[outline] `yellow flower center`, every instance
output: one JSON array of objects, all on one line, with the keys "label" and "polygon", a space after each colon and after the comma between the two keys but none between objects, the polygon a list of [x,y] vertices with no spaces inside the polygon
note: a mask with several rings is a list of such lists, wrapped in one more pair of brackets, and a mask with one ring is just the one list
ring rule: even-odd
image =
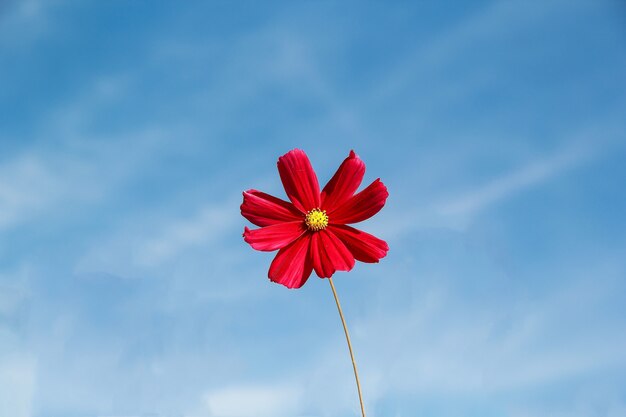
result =
[{"label": "yellow flower center", "polygon": [[318,231],[324,229],[328,226],[328,217],[325,210],[320,210],[319,208],[315,208],[307,213],[305,217],[305,222],[310,231]]}]

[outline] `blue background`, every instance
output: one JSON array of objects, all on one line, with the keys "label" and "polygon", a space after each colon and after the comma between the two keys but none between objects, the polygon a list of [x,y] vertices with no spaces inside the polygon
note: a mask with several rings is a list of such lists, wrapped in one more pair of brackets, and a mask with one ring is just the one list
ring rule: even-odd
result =
[{"label": "blue background", "polygon": [[626,407],[626,5],[618,1],[476,2],[195,2],[28,0],[0,2],[0,415],[9,417],[134,416],[306,417],[358,416],[358,403],[347,349],[328,283],[313,276],[301,290],[291,291],[266,280],[271,254],[253,251],[240,237],[246,222],[238,213],[242,190],[254,188],[285,197],[275,167],[276,158],[296,146],[307,151],[323,185],[352,148],[366,161],[366,184],[381,176],[391,194],[383,211],[360,227],[390,242],[390,253],[379,265],[358,264],[352,272],[334,275],[351,330],[369,417],[456,416],[496,417],[625,416]]}]

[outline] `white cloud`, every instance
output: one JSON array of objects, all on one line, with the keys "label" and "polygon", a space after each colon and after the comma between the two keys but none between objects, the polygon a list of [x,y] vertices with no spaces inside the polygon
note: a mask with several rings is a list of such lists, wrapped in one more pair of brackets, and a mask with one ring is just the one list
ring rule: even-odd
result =
[{"label": "white cloud", "polygon": [[[201,247],[209,255],[209,247],[220,243],[222,238],[232,234],[233,230],[240,222],[240,216],[237,209],[238,205],[232,197],[224,201],[207,203],[189,211],[189,216],[153,215],[135,219],[131,227],[121,226],[111,232],[106,240],[101,239],[78,261],[75,273],[84,274],[105,272],[124,277],[131,275],[143,276],[146,272],[165,265],[190,249]],[[220,251],[224,256],[224,250]]]},{"label": "white cloud", "polygon": [[0,356],[0,415],[15,417],[28,417],[32,416],[33,410],[33,396],[35,391],[36,381],[36,372],[37,366],[35,358],[27,354],[21,353],[16,353],[10,355]]},{"label": "white cloud", "polygon": [[[25,0],[18,0],[4,5],[0,3],[0,46],[17,48],[20,47],[27,47],[27,44],[43,37],[51,30],[51,25],[47,15],[49,9],[54,6],[58,5],[61,1]],[[4,6],[7,11],[2,15]]]},{"label": "white cloud", "polygon": [[5,140],[31,140],[35,138],[46,138],[45,142],[34,140],[32,146],[26,146],[0,164],[0,230],[11,228],[36,219],[53,214],[56,209],[67,209],[86,202],[98,202],[130,178],[137,176],[146,165],[151,163],[170,148],[169,133],[162,125],[133,127],[110,136],[102,133],[95,134],[86,129],[92,117],[98,113],[100,106],[122,98],[132,83],[133,77],[128,73],[100,74],[94,77],[92,85],[38,116],[34,123],[37,128],[32,138],[18,138],[6,137]]},{"label": "white cloud", "polygon": [[484,185],[440,205],[438,210],[442,215],[471,216],[510,196],[525,189],[545,182],[588,161],[595,155],[589,147],[572,146],[570,145],[551,156],[531,161],[521,167],[495,179]]},{"label": "white cloud", "polygon": [[36,214],[46,209],[49,205],[59,201],[63,193],[63,186],[58,175],[44,162],[35,155],[23,155],[0,166],[0,230],[19,223]]},{"label": "white cloud", "polygon": [[[388,391],[429,395],[468,393],[485,396],[530,390],[540,390],[548,384],[563,383],[608,369],[626,368],[626,338],[619,329],[624,323],[603,321],[601,309],[615,307],[616,300],[613,294],[621,287],[619,277],[624,275],[621,261],[615,260],[607,264],[578,265],[570,281],[538,298],[514,297],[510,299],[493,297],[479,305],[456,293],[452,284],[422,290],[409,307],[387,312],[390,306],[382,306],[378,313],[355,325],[355,338],[362,347],[360,356],[367,359],[362,378],[367,379],[370,372],[384,381],[380,388]],[[604,277],[600,281],[589,277]]]},{"label": "white cloud", "polygon": [[[165,134],[162,130],[146,129],[127,133],[109,141],[99,140],[88,141],[75,130],[59,141],[55,147],[34,147],[23,151],[0,166],[0,230],[14,227],[45,216],[50,216],[57,210],[65,210],[81,203],[98,202],[130,177],[136,175],[139,168],[162,151]],[[133,142],[132,150],[121,153],[120,149],[128,142]],[[54,138],[62,135],[59,130],[51,129],[47,136]]]},{"label": "white cloud", "polygon": [[29,293],[28,285],[29,275],[29,268],[23,267],[13,271],[0,270],[0,320],[4,317],[11,317],[19,313],[20,309],[28,299]]},{"label": "white cloud", "polygon": [[237,205],[234,201],[230,200],[222,204],[208,204],[198,209],[196,213],[187,219],[175,219],[158,228],[155,235],[141,239],[136,245],[136,261],[139,265],[148,267],[158,265],[174,257],[189,247],[218,241],[222,237],[229,232],[234,225],[240,222],[239,212],[235,209]]},{"label": "white cloud", "polygon": [[[585,131],[570,140],[564,140],[565,144],[551,155],[547,155],[524,161],[500,175],[495,176],[483,184],[464,185],[464,190],[450,196],[436,190],[432,195],[421,195],[420,200],[427,203],[418,204],[409,211],[404,207],[398,213],[392,198],[388,207],[372,223],[367,225],[368,231],[392,239],[399,237],[416,230],[441,227],[464,231],[478,215],[502,202],[554,180],[576,169],[595,162],[608,154],[610,150],[618,147],[614,133],[602,136]],[[461,171],[454,174],[457,181],[468,181]],[[595,141],[578,139],[583,138],[595,137]],[[448,188],[459,188],[461,185],[454,185]]]},{"label": "white cloud", "polygon": [[205,394],[204,399],[210,416],[221,417],[269,417],[294,416],[298,411],[303,393],[302,390],[292,385],[251,385],[249,386],[235,386],[211,391]]}]

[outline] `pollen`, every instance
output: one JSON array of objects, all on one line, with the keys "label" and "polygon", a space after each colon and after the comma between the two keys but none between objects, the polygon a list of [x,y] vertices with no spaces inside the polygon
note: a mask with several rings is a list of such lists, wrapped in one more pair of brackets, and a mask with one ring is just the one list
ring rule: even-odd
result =
[{"label": "pollen", "polygon": [[320,210],[319,208],[315,208],[307,213],[305,217],[305,222],[310,231],[317,231],[325,229],[328,225],[329,220],[325,210]]}]

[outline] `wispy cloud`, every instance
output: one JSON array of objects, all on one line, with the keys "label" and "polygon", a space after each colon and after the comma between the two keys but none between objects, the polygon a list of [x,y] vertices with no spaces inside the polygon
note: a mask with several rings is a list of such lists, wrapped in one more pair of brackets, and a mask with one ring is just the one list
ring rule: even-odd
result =
[{"label": "wispy cloud", "polygon": [[[4,354],[0,355],[0,390],[0,415],[19,417],[31,417],[33,414],[33,400],[35,395],[37,362],[35,358],[30,355],[23,353],[16,353],[12,354]],[[0,334],[0,343],[3,337]]]},{"label": "wispy cloud", "polygon": [[254,416],[265,417],[294,416],[299,410],[299,404],[304,393],[294,385],[273,385],[266,385],[235,386],[214,390],[206,393],[204,397],[209,416],[222,417],[239,417]]},{"label": "wispy cloud", "polygon": [[[612,368],[626,368],[626,359],[621,353],[626,347],[626,339],[620,332],[621,323],[602,321],[601,307],[615,308],[618,302],[614,294],[623,287],[619,278],[624,272],[618,257],[611,256],[604,262],[574,261],[567,267],[577,271],[571,274],[569,282],[537,298],[524,301],[515,296],[509,303],[504,295],[481,305],[465,302],[462,295],[457,294],[453,284],[458,279],[472,279],[461,272],[458,277],[441,278],[450,285],[432,286],[427,292],[411,303],[410,311],[400,311],[396,314],[381,314],[358,325],[364,338],[363,344],[372,355],[378,350],[377,355],[395,359],[377,364],[382,367],[376,372],[387,380],[390,390],[393,386],[404,392],[448,393],[471,392],[488,395],[525,389],[541,389],[543,385],[566,381]],[[393,335],[393,339],[377,340],[375,335]],[[590,281],[588,277],[602,277],[597,281]],[[583,333],[579,331],[580,326],[587,327]]]},{"label": "wispy cloud", "polygon": [[[542,152],[538,156],[528,159],[516,158],[517,167],[510,162],[510,167],[499,174],[493,176],[482,184],[472,184],[474,177],[458,171],[454,174],[457,182],[448,186],[452,189],[457,189],[453,195],[448,191],[433,190],[431,195],[420,196],[421,203],[417,204],[410,212],[383,213],[380,220],[372,224],[371,230],[392,239],[417,230],[441,227],[464,231],[482,212],[494,209],[501,203],[513,198],[517,198],[532,190],[563,178],[574,171],[594,163],[610,155],[612,151],[622,152],[623,146],[618,132],[608,129],[597,129],[597,131],[583,130],[574,137],[561,140],[562,145],[551,153]],[[476,155],[469,154],[458,158],[469,160]],[[396,210],[392,201],[388,210]],[[441,166],[441,161],[433,166]]]},{"label": "wispy cloud", "polygon": [[[509,2],[490,2],[481,8],[473,11],[450,27],[446,27],[439,33],[431,34],[431,37],[427,37],[406,55],[403,62],[393,66],[391,72],[387,74],[384,81],[379,83],[370,94],[372,99],[379,100],[402,92],[417,79],[425,74],[434,74],[449,65],[450,61],[458,59],[460,55],[466,51],[468,45],[475,44],[487,39],[491,39],[497,34],[507,36],[528,30],[528,26],[534,24],[538,19],[557,12],[562,14],[562,9],[558,7],[558,2],[553,2],[547,5],[521,4]],[[450,79],[451,87],[437,83],[433,83],[424,87],[438,89],[438,94],[428,94],[435,99],[449,99],[449,94],[444,93],[453,91],[457,92],[466,91],[468,87],[476,87],[475,83],[467,83],[466,76],[461,80]]]},{"label": "wispy cloud", "polygon": [[0,46],[8,48],[25,47],[31,42],[43,36],[51,29],[49,20],[47,14],[48,9],[61,2],[57,2],[38,0],[24,0],[22,1],[8,1],[0,4]]},{"label": "wispy cloud", "polygon": [[136,257],[138,264],[145,266],[155,266],[172,258],[191,246],[206,243],[219,241],[236,224],[240,223],[237,211],[233,209],[238,206],[232,201],[228,201],[225,205],[209,205],[200,209],[192,218],[177,220],[165,225],[163,230],[157,236],[149,237],[138,245]]},{"label": "wispy cloud", "polygon": [[156,216],[152,215],[142,219],[135,219],[131,228],[123,226],[110,232],[104,241],[97,242],[77,263],[76,272],[80,274],[101,273],[112,273],[119,276],[139,275],[143,276],[154,268],[167,264],[177,256],[195,247],[201,247],[209,253],[208,246],[219,244],[226,234],[231,234],[239,220],[235,202],[232,198],[223,203],[209,203],[192,210],[188,217]]},{"label": "wispy cloud", "polygon": [[[58,138],[56,147],[40,147],[28,148],[0,166],[0,230],[18,226],[26,222],[40,218],[44,215],[49,216],[61,209],[76,205],[99,201],[137,173],[136,169],[150,157],[154,157],[157,149],[162,148],[164,135],[162,131],[148,129],[136,132],[129,132],[109,141],[101,140],[87,141],[83,138],[70,137],[66,139],[58,135],[59,131],[51,130],[49,135]],[[133,150],[120,155],[120,148],[127,140],[133,143]]]},{"label": "wispy cloud", "polygon": [[442,215],[467,216],[472,216],[485,209],[517,193],[550,180],[593,159],[599,153],[589,145],[584,146],[576,145],[569,145],[550,156],[530,161],[521,167],[513,170],[477,188],[443,203],[437,208]]},{"label": "wispy cloud", "polygon": [[19,158],[13,159],[0,166],[0,230],[23,221],[30,216],[42,211],[50,204],[62,197],[60,181],[56,174],[38,158],[30,155],[26,155]]}]

